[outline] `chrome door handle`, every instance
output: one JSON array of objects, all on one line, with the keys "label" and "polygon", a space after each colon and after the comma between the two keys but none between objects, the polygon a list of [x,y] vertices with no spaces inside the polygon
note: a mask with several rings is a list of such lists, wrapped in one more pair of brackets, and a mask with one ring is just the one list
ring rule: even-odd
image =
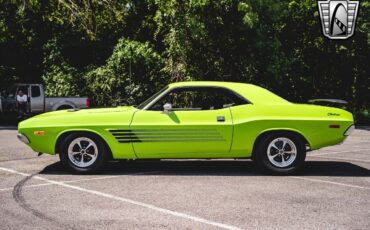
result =
[{"label": "chrome door handle", "polygon": [[223,116],[218,116],[217,118],[217,122],[225,122],[225,117]]}]

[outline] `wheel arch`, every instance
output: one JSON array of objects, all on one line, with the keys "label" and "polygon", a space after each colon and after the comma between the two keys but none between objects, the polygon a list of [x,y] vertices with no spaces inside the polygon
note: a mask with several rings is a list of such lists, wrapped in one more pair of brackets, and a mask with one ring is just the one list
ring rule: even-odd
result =
[{"label": "wheel arch", "polygon": [[307,150],[311,149],[311,145],[307,138],[300,132],[298,130],[290,129],[268,129],[270,130],[265,130],[260,133],[255,140],[253,145],[252,154],[252,160],[254,157],[254,155],[256,151],[256,149],[259,143],[262,139],[264,137],[267,135],[274,134],[291,134],[295,135],[303,141],[306,147],[306,151]]},{"label": "wheel arch", "polygon": [[83,133],[92,134],[96,136],[102,140],[107,150],[108,150],[110,160],[111,159],[113,159],[112,151],[106,140],[98,133],[95,131],[87,129],[79,129],[77,130],[66,130],[58,134],[55,144],[55,152],[56,154],[59,153],[59,148],[64,139],[69,135],[75,133]]},{"label": "wheel arch", "polygon": [[74,103],[70,101],[66,100],[58,102],[52,106],[51,111],[55,111],[59,109],[61,107],[66,107],[77,108],[77,105]]}]

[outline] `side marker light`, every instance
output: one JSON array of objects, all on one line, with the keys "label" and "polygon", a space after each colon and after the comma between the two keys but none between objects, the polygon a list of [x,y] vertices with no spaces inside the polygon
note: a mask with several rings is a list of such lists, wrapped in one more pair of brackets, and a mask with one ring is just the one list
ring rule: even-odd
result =
[{"label": "side marker light", "polygon": [[45,131],[34,131],[34,135],[38,136],[42,136],[45,135]]}]

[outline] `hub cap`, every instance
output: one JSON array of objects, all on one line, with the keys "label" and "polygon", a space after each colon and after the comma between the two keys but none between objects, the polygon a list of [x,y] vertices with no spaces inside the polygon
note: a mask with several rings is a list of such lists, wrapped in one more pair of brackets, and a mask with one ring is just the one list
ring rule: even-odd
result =
[{"label": "hub cap", "polygon": [[297,154],[297,150],[296,146],[293,141],[287,138],[277,138],[271,141],[267,149],[267,155],[269,160],[273,165],[281,168],[289,166],[293,163],[296,158]]},{"label": "hub cap", "polygon": [[79,137],[81,138],[77,138],[71,142],[68,148],[68,156],[70,161],[75,165],[82,168],[87,167],[91,165],[96,161],[98,154],[98,150],[97,146],[94,141],[86,137]]}]

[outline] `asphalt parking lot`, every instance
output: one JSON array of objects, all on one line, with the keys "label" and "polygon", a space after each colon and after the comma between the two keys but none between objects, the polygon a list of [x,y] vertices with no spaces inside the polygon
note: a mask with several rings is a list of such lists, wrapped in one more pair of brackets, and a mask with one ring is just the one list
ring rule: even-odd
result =
[{"label": "asphalt parking lot", "polygon": [[370,229],[370,129],[360,128],[342,144],[309,153],[305,167],[301,172],[293,176],[269,176],[262,173],[248,160],[206,160],[109,162],[107,170],[98,175],[72,175],[61,167],[58,156],[43,155],[39,157],[25,145],[16,139],[16,130],[2,127],[0,131],[0,229],[257,229]]}]

